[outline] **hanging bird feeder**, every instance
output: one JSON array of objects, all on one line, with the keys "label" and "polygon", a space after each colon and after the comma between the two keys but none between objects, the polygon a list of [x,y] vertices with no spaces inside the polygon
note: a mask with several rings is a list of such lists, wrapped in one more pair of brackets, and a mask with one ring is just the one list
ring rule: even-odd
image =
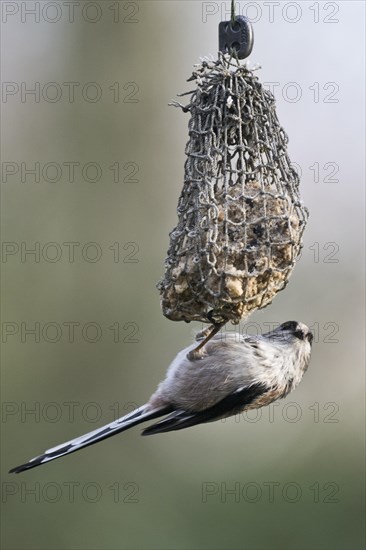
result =
[{"label": "hanging bird feeder", "polygon": [[174,103],[190,115],[183,188],[178,203],[178,223],[171,233],[165,275],[158,285],[160,291],[163,314],[170,320],[212,322],[217,325],[230,321],[237,323],[254,311],[270,304],[276,294],[286,286],[302,246],[302,237],[308,214],[299,196],[299,178],[291,163],[287,151],[288,138],[277,118],[274,95],[264,88],[253,71],[239,61],[249,55],[253,44],[253,34],[250,22],[243,16],[219,24],[219,56],[217,61],[204,61],[197,66],[189,80],[197,83],[194,90],[183,95],[190,96],[188,104]]}]

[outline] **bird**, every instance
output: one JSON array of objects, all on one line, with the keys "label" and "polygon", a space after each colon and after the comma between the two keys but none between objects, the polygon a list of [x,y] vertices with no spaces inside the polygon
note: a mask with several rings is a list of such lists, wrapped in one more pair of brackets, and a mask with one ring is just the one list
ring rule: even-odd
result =
[{"label": "bird", "polygon": [[141,435],[149,435],[173,431],[229,417],[248,410],[262,407],[286,396],[299,385],[309,365],[313,338],[313,334],[305,324],[295,321],[288,321],[268,332],[257,336],[229,333],[215,334],[200,350],[199,354],[194,353],[198,342],[206,341],[207,329],[196,335],[196,342],[179,352],[168,368],[166,377],[160,384],[147,403],[107,425],[48,450],[26,463],[11,469],[9,473],[19,473],[36,467],[94,444],[146,421],[165,417],[144,429]]}]

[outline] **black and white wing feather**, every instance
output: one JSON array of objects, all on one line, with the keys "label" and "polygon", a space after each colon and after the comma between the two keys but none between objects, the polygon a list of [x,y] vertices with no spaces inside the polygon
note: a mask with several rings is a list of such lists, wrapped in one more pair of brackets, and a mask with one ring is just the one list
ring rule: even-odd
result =
[{"label": "black and white wing feather", "polygon": [[242,411],[246,406],[250,404],[267,389],[263,384],[257,383],[249,386],[240,388],[234,393],[229,395],[214,405],[202,411],[196,412],[191,412],[179,409],[172,412],[169,416],[158,422],[144,429],[141,435],[149,435],[177,430],[193,426],[199,424],[213,421],[230,416],[234,415]]}]

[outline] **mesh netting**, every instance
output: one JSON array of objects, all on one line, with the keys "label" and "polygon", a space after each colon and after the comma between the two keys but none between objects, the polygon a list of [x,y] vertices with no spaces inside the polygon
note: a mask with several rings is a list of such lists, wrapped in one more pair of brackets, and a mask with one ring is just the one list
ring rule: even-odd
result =
[{"label": "mesh netting", "polygon": [[198,88],[184,95],[191,95],[187,107],[177,103],[185,112],[190,111],[189,140],[187,144],[184,183],[178,206],[178,224],[171,233],[165,275],[158,285],[164,315],[173,320],[197,321],[207,322],[212,319],[237,322],[254,310],[268,305],[276,294],[285,287],[300,251],[302,235],[309,213],[300,201],[298,176],[291,165],[286,148],[288,139],[277,118],[274,96],[262,87],[256,76],[236,59],[221,54],[216,62],[202,62],[193,73],[191,80],[195,80]]}]

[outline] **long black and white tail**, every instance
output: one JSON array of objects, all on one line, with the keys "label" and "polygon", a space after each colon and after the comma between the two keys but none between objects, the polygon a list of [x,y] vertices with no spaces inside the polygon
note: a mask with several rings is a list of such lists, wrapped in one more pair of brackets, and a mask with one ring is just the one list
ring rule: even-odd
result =
[{"label": "long black and white tail", "polygon": [[33,468],[50,461],[77,451],[83,448],[103,440],[116,434],[129,429],[141,423],[151,419],[157,418],[171,412],[171,407],[165,407],[152,410],[146,405],[144,405],[115,421],[96,430],[47,450],[42,454],[32,459],[26,463],[11,469],[9,473],[18,473]]}]

